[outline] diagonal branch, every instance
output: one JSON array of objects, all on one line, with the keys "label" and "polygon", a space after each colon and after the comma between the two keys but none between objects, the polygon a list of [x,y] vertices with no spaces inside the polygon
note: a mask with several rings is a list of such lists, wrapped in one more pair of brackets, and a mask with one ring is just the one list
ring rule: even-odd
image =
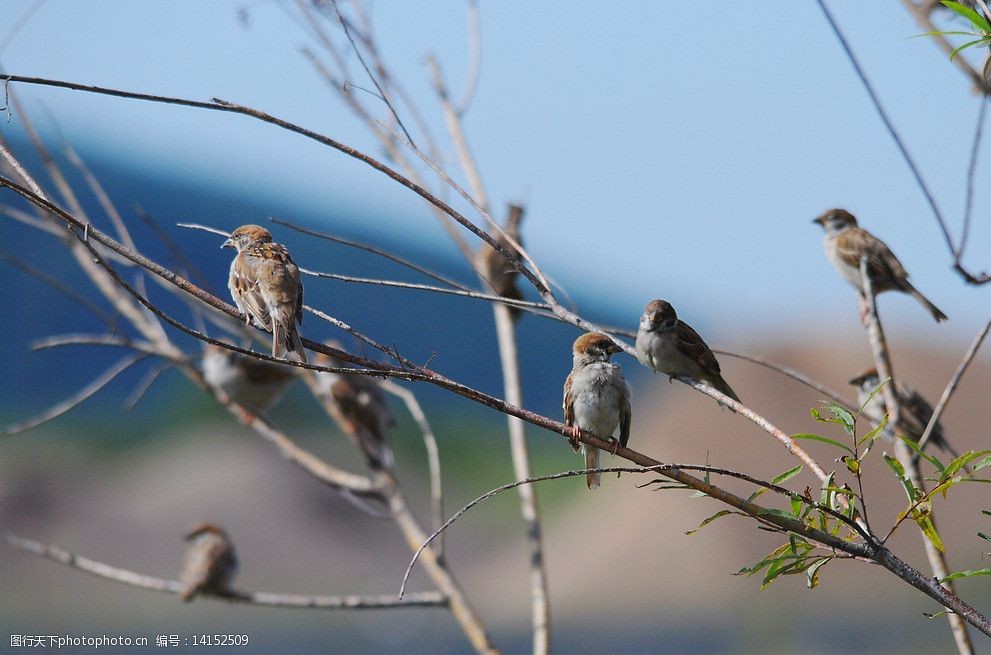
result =
[{"label": "diagonal branch", "polygon": [[[248,592],[237,590],[230,590],[222,593],[204,593],[201,597],[237,603],[272,607],[333,610],[340,609],[393,609],[423,607],[447,607],[448,601],[440,592],[417,592],[402,598],[394,596],[313,596],[264,592]],[[69,552],[53,544],[45,544],[9,534],[7,541],[10,546],[88,573],[92,575],[134,587],[178,595],[182,593],[183,587],[179,581],[157,578],[116,567]]]},{"label": "diagonal branch", "polygon": [[129,367],[146,358],[148,355],[128,355],[80,390],[37,416],[7,427],[0,430],[0,436],[11,436],[39,426],[56,418],[69,411],[94,395]]},{"label": "diagonal branch", "polygon": [[[867,332],[879,378],[888,381],[881,390],[888,414],[887,431],[892,440],[896,456],[903,466],[907,477],[922,496],[926,496],[925,482],[918,468],[918,459],[909,447],[895,432],[899,425],[901,409],[887,343],[877,310],[876,298],[869,269],[868,255],[863,255],[860,264],[862,292],[867,304]],[[949,574],[945,555],[928,536],[920,531],[924,547],[935,581],[944,580]],[[964,618],[954,612],[948,612],[947,616],[958,651],[962,655],[972,655],[973,649]],[[943,582],[942,586],[955,595],[952,582]],[[935,531],[935,515],[930,514],[930,520]]]}]

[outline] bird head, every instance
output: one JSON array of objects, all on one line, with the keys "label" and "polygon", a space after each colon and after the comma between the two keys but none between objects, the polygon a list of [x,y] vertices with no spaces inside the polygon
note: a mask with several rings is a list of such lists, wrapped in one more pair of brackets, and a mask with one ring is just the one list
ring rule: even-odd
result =
[{"label": "bird head", "polygon": [[828,233],[838,232],[851,227],[857,227],[857,220],[851,213],[843,209],[835,208],[827,211],[812,221],[818,224]]},{"label": "bird head", "polygon": [[678,319],[676,311],[671,304],[664,300],[657,299],[648,303],[645,308],[640,321],[640,328],[645,331],[667,331],[673,329],[677,326]]},{"label": "bird head", "polygon": [[249,246],[258,243],[267,243],[272,241],[272,234],[266,229],[257,225],[250,224],[239,227],[232,232],[227,240],[222,244],[221,248],[234,247],[239,253]]},{"label": "bird head", "polygon": [[603,333],[586,333],[578,338],[573,345],[573,354],[576,359],[595,361],[608,361],[611,355],[622,350],[609,336]]}]

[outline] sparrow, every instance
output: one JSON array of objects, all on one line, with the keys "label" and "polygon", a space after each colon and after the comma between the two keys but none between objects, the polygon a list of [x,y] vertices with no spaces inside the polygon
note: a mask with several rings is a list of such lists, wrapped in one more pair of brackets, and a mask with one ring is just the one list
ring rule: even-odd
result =
[{"label": "sparrow", "polygon": [[[478,268],[481,274],[490,284],[496,294],[514,300],[523,300],[523,295],[518,285],[518,272],[503,255],[490,245],[484,243],[479,252],[477,259]],[[524,212],[523,207],[510,203],[508,219],[503,229],[505,233],[522,246],[520,225]],[[518,250],[500,233],[495,239],[504,249],[515,255]],[[509,306],[510,312],[514,321],[518,320],[523,313],[521,309],[517,307]]]},{"label": "sparrow", "polygon": [[275,364],[207,343],[202,362],[202,372],[207,383],[212,387],[220,390],[234,402],[252,412],[257,413],[265,410],[279,399],[288,384],[295,377],[292,368]]},{"label": "sparrow", "polygon": [[236,229],[221,247],[233,247],[238,251],[231,265],[228,285],[233,299],[239,310],[247,315],[249,323],[253,320],[256,324],[273,333],[272,357],[285,358],[290,353],[301,362],[306,362],[306,356],[296,327],[302,320],[303,289],[300,279],[300,272],[284,245],[272,242],[272,234],[266,229],[256,225],[245,225]]},{"label": "sparrow", "polygon": [[860,294],[862,319],[866,319],[867,304],[863,297],[863,286],[860,269],[860,261],[865,255],[868,260],[868,270],[875,295],[892,289],[910,294],[929,311],[937,322],[947,320],[947,316],[913,286],[905,269],[885,243],[867,231],[859,227],[856,218],[844,209],[832,209],[813,220],[825,230],[824,248],[828,258],[840,273]]},{"label": "sparrow", "polygon": [[[317,395],[321,400],[330,404],[344,425],[345,432],[359,447],[365,455],[370,467],[374,469],[393,469],[394,457],[389,441],[389,433],[395,422],[391,414],[386,397],[376,380],[366,375],[317,372],[315,376]],[[322,353],[317,353],[315,363],[323,366],[346,367],[349,366]],[[340,349],[340,343],[328,342],[329,346]]]},{"label": "sparrow", "polygon": [[[906,437],[916,442],[920,440],[933,414],[933,407],[919,394],[909,387],[898,383],[896,389],[900,408],[899,427]],[[879,392],[867,401],[881,383],[876,368],[871,368],[848,381],[858,389],[858,403],[864,406],[863,413],[876,425],[882,421],[887,412],[883,394]],[[937,422],[927,443],[931,443],[955,459],[960,456],[946,441],[941,423]]]},{"label": "sparrow", "polygon": [[[583,450],[586,468],[598,468],[599,449],[578,442],[578,428],[585,430],[602,439],[613,440],[612,434],[618,426],[620,430],[618,445],[626,446],[630,437],[631,419],[630,389],[624,379],[620,366],[610,361],[610,356],[621,350],[608,335],[601,333],[585,333],[573,343],[573,369],[565,381],[563,403],[564,423],[572,429],[572,436],[568,439],[575,451]],[[600,473],[587,473],[586,483],[589,490],[600,485]]]},{"label": "sparrow", "polygon": [[181,575],[182,592],[180,596],[182,600],[188,602],[201,593],[221,593],[229,590],[229,585],[237,571],[238,563],[233,543],[224,531],[216,525],[208,523],[201,523],[192,529],[184,538],[191,544],[186,549]]},{"label": "sparrow", "polygon": [[722,393],[739,402],[739,397],[722,377],[719,363],[708,346],[697,332],[686,323],[678,318],[675,309],[668,301],[657,299],[647,304],[641,317],[636,340],[636,351],[639,362],[657,372],[661,372],[672,378],[677,375],[685,375],[705,382]]}]

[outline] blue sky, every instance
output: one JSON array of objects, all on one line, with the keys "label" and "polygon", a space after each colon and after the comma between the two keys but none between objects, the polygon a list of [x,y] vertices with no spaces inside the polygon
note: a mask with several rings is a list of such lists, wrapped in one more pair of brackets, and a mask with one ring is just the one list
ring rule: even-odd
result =
[{"label": "blue sky", "polygon": [[[494,203],[523,199],[527,206],[526,243],[551,276],[635,320],[646,300],[665,296],[690,320],[726,340],[735,325],[786,327],[839,322],[854,333],[853,297],[822,256],[820,230],[809,221],[826,208],[844,205],[893,248],[917,283],[952,319],[943,334],[971,335],[989,311],[988,288],[967,288],[949,268],[949,257],[933,218],[818,9],[813,2],[709,3],[672,2],[500,2],[481,2],[483,53],[480,87],[465,123]],[[381,151],[303,60],[297,49],[311,41],[277,2],[86,3],[48,0],[1,54],[6,71],[202,99],[215,96],[260,108],[378,155]],[[454,252],[419,198],[354,160],[299,137],[241,117],[21,85],[19,91],[42,124],[43,105],[77,147],[171,179],[256,194],[283,216],[295,206],[319,207],[330,226],[389,217],[367,231],[436,243],[440,252]],[[921,32],[899,2],[834,1],[830,4],[956,231],[962,214],[966,165],[978,103],[967,82],[930,42],[908,38]],[[375,2],[373,19],[384,54],[439,133],[443,127],[422,60],[427,53],[437,54],[456,95],[467,70],[467,15],[463,1]],[[991,268],[990,201],[978,192],[969,261],[974,269]],[[934,330],[930,319],[911,299],[888,297],[881,304],[888,315],[920,330]],[[0,34],[33,2],[5,0]],[[188,216],[221,225],[236,226],[238,217]],[[249,7],[250,24],[246,29],[236,17],[240,7]]]}]

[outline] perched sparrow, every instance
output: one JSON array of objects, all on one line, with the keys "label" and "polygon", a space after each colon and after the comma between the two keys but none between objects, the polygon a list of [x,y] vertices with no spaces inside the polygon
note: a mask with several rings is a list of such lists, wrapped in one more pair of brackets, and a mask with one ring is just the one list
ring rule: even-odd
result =
[{"label": "perched sparrow", "polygon": [[[933,407],[915,391],[905,385],[897,384],[897,392],[900,409],[899,428],[908,439],[919,442],[933,414]],[[882,421],[887,411],[882,392],[877,392],[868,403],[868,399],[881,383],[876,369],[870,368],[848,382],[858,388],[858,403],[862,405],[866,402],[864,413],[873,423],[878,424]],[[937,422],[927,442],[956,458],[960,456],[945,440],[941,423]]]},{"label": "perched sparrow", "polygon": [[306,362],[306,356],[296,327],[302,320],[303,289],[298,268],[284,246],[273,242],[269,231],[257,225],[245,225],[236,229],[221,247],[236,247],[237,253],[231,265],[228,285],[233,299],[239,309],[260,326],[273,333],[272,357],[285,358],[291,352],[299,361]]},{"label": "perched sparrow", "polygon": [[227,591],[230,583],[236,572],[238,564],[233,544],[224,531],[215,525],[207,523],[202,523],[193,528],[184,538],[190,543],[185,554],[181,577],[182,590],[181,597],[183,601],[189,601],[202,592],[214,593]]},{"label": "perched sparrow", "polygon": [[[600,333],[585,333],[573,343],[573,369],[565,381],[563,407],[565,425],[572,427],[573,435],[570,439],[572,447],[578,452],[577,427],[585,430],[602,439],[611,440],[616,427],[620,428],[619,444],[625,447],[629,441],[631,422],[630,390],[623,377],[620,366],[610,361],[610,356],[621,350],[608,335]],[[581,443],[585,459],[585,468],[598,468],[599,450]],[[600,473],[587,473],[587,485],[589,489],[600,486]]]},{"label": "perched sparrow", "polygon": [[[904,268],[886,244],[867,231],[859,227],[855,217],[844,209],[831,209],[812,221],[821,225],[825,231],[824,244],[826,255],[843,277],[864,297],[860,268],[861,258],[868,257],[868,269],[874,293],[879,294],[884,291],[895,290],[910,294],[929,311],[937,322],[946,320],[947,316],[912,285]],[[866,317],[866,301],[861,302],[862,319]]]},{"label": "perched sparrow", "polygon": [[[375,379],[364,375],[357,375],[320,372],[315,374],[317,392],[321,400],[330,403],[344,424],[346,431],[362,450],[372,468],[392,469],[394,464],[393,452],[389,443],[389,431],[395,424],[384,393]],[[323,366],[344,367],[348,365],[319,352],[316,356],[316,363]],[[340,349],[340,344],[328,343],[333,347]]]},{"label": "perched sparrow", "polygon": [[[484,244],[479,251],[478,260],[479,269],[484,277],[488,280],[496,294],[514,300],[522,300],[523,296],[517,282],[519,274],[506,259],[506,258],[491,246]],[[520,225],[524,211],[520,205],[510,204],[509,209],[509,215],[504,229],[505,233],[522,246]],[[500,233],[495,240],[510,253],[517,254],[516,248]],[[522,313],[521,309],[510,306],[510,311],[514,321],[519,319]]]},{"label": "perched sparrow", "polygon": [[685,375],[705,382],[729,397],[739,402],[739,398],[722,377],[719,364],[711,350],[697,332],[684,322],[678,319],[676,311],[671,304],[663,300],[654,300],[647,304],[641,318],[636,341],[636,350],[639,361],[646,366],[671,377]]},{"label": "perched sparrow", "polygon": [[209,385],[222,391],[234,402],[255,413],[263,411],[275,402],[281,395],[288,383],[295,377],[292,368],[270,363],[223,348],[207,344],[202,362],[203,376]]}]

